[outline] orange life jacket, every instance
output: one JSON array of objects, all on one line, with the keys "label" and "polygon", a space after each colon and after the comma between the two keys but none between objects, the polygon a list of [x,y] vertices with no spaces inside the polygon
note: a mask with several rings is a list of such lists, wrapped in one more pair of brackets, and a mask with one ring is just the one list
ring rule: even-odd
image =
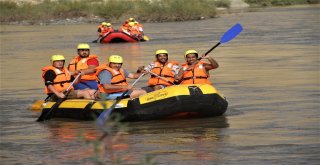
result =
[{"label": "orange life jacket", "polygon": [[132,35],[142,35],[142,34],[139,29],[138,26],[130,26],[128,29],[128,30],[131,36]]},{"label": "orange life jacket", "polygon": [[[185,71],[183,75],[183,78],[181,84],[211,84],[210,80],[208,79],[209,77],[203,64],[205,64],[205,62],[199,61],[195,66],[194,64],[193,70],[188,71],[188,70]],[[190,66],[186,63],[185,63],[183,64],[182,65],[182,69],[185,69],[189,67]]]},{"label": "orange life jacket", "polygon": [[115,30],[111,27],[104,27],[101,25],[98,26],[98,27],[100,30],[99,36],[103,36],[105,34],[109,32],[113,32]]},{"label": "orange life jacket", "polygon": [[[69,62],[68,69],[71,71],[86,69],[88,69],[89,65],[88,67],[87,62],[90,59],[97,59],[97,55],[89,55],[88,57],[84,58],[82,58],[79,56],[74,57],[70,63]],[[81,77],[81,80],[85,80],[83,81],[90,80],[96,80],[96,77],[94,73],[89,74],[83,75]]]},{"label": "orange life jacket", "polygon": [[124,31],[122,30],[128,31],[129,27],[130,26],[126,23],[127,24],[122,24],[124,25],[120,26],[119,31]]},{"label": "orange life jacket", "polygon": [[[98,82],[100,82],[98,75],[104,70],[105,70],[109,71],[112,75],[111,82],[112,85],[128,85],[125,74],[124,70],[122,68],[118,71],[111,68],[106,64],[105,64],[96,68],[96,74],[95,72]],[[114,93],[119,92],[126,91],[126,89],[105,89],[103,86],[103,84],[98,83],[98,88],[100,92],[107,93]]]},{"label": "orange life jacket", "polygon": [[142,32],[143,32],[143,26],[144,25],[140,24],[135,25],[137,26],[139,31]]},{"label": "orange life jacket", "polygon": [[[163,77],[169,81],[169,82],[166,81],[156,76],[152,75],[151,76],[148,82],[148,84],[153,86],[156,85],[164,85],[168,86],[173,85],[174,79],[174,74],[172,70],[173,65],[178,65],[178,62],[173,61],[169,62],[167,62],[163,67],[162,64],[157,61],[154,61],[155,66],[153,67],[151,71],[156,74],[162,77]],[[169,83],[170,82],[172,83]]]},{"label": "orange life jacket", "polygon": [[[65,91],[71,84],[71,75],[69,71],[65,68],[64,68],[61,70],[55,67],[51,66],[47,66],[41,69],[43,71],[42,76],[44,83],[45,81],[44,76],[47,71],[52,70],[55,72],[56,76],[53,83],[53,87],[59,92]],[[46,94],[53,93],[46,85],[45,90]],[[73,87],[69,88],[72,89],[73,89]]]}]

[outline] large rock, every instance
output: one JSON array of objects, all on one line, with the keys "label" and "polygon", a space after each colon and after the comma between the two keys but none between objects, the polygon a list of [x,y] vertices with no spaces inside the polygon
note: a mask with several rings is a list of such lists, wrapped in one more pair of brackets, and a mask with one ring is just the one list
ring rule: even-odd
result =
[{"label": "large rock", "polygon": [[242,0],[231,0],[230,8],[233,9],[242,9],[250,7],[248,6],[250,5],[246,3]]}]

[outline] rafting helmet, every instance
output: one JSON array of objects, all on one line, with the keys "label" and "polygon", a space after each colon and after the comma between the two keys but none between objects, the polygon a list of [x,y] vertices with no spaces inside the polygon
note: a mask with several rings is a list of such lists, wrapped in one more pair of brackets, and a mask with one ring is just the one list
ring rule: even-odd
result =
[{"label": "rafting helmet", "polygon": [[187,52],[186,50],[184,57],[187,58],[185,57],[189,54],[196,54],[196,57],[198,57],[198,52],[195,50],[188,50]]},{"label": "rafting helmet", "polygon": [[131,22],[135,22],[135,19],[131,17],[132,18],[129,18],[130,23]]},{"label": "rafting helmet", "polygon": [[90,50],[90,46],[88,44],[84,43],[80,43],[80,45],[79,43],[77,47],[78,51],[80,49],[86,49]]},{"label": "rafting helmet", "polygon": [[111,55],[108,60],[109,63],[121,63],[122,65],[123,61],[123,58],[121,56],[117,55]]},{"label": "rafting helmet", "polygon": [[106,23],[106,26],[109,27],[111,26],[111,23]]},{"label": "rafting helmet", "polygon": [[107,26],[107,22],[102,22],[101,25],[103,26]]},{"label": "rafting helmet", "polygon": [[168,56],[168,54],[167,50],[161,49],[160,49],[156,51],[156,55],[161,54],[167,54]]},{"label": "rafting helmet", "polygon": [[56,55],[52,55],[51,58],[51,62],[62,60],[65,61],[65,57],[63,55],[57,54]]},{"label": "rafting helmet", "polygon": [[133,22],[129,22],[128,25],[130,26],[134,26],[136,24]]}]

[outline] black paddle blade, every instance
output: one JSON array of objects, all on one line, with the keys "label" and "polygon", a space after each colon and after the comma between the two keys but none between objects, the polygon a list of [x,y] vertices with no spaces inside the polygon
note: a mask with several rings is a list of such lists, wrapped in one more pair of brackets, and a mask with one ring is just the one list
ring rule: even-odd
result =
[{"label": "black paddle blade", "polygon": [[37,120],[35,121],[40,122],[41,122],[46,120],[47,112],[46,112],[43,110],[41,114]]},{"label": "black paddle blade", "polygon": [[39,122],[47,120],[50,120],[53,116],[54,113],[60,105],[65,99],[60,99],[49,109],[51,110],[43,110],[40,116],[36,121]]}]

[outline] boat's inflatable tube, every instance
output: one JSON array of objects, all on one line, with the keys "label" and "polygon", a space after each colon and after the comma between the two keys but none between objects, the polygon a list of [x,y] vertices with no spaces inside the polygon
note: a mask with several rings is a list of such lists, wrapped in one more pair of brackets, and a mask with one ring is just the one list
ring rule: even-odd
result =
[{"label": "boat's inflatable tube", "polygon": [[[177,117],[206,117],[223,115],[226,111],[228,106],[228,103],[224,97],[220,94],[217,91],[213,86],[205,84],[199,84],[195,85],[180,85],[172,86],[143,95],[138,98],[132,99],[127,98],[120,101],[113,110],[112,113],[118,113],[122,115],[124,121],[138,121],[162,119]],[[43,108],[42,113],[47,113],[51,111],[51,118],[69,118],[83,120],[93,120],[104,110],[109,108],[114,102],[114,100],[96,100],[74,99],[69,99],[61,103],[56,109],[51,109],[57,102],[47,102],[46,106]]]}]

